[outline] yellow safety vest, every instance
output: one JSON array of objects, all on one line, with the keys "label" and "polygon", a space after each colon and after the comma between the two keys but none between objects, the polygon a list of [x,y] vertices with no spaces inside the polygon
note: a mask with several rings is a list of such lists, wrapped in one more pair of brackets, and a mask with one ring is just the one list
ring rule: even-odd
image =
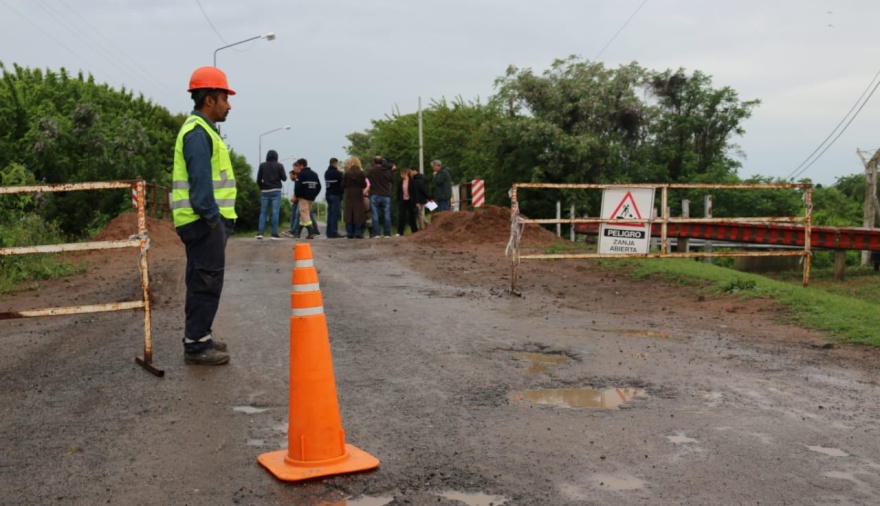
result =
[{"label": "yellow safety vest", "polygon": [[186,164],[183,154],[183,140],[185,135],[198,125],[202,127],[211,138],[213,146],[211,160],[214,197],[222,217],[232,220],[237,218],[235,210],[236,188],[233,168],[227,147],[215,129],[201,116],[193,114],[189,116],[183,125],[177,137],[174,154],[174,162],[172,178],[172,211],[174,226],[178,227],[196,221],[201,217],[194,212],[189,197],[190,188]]}]

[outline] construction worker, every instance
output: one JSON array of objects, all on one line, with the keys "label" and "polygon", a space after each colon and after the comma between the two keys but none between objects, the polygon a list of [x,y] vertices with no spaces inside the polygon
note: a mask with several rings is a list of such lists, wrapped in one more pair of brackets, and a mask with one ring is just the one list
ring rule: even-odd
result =
[{"label": "construction worker", "polygon": [[230,362],[226,344],[213,338],[212,326],[218,307],[223,286],[225,262],[225,247],[237,216],[235,212],[236,185],[228,149],[219,134],[216,123],[225,121],[231,107],[228,102],[228,96],[236,94],[228,86],[226,75],[216,67],[200,67],[193,72],[188,89],[194,102],[194,110],[184,123],[177,137],[174,153],[172,193],[172,212],[175,229],[185,246],[187,260],[185,276],[186,287],[184,345],[185,364],[208,365],[221,365]]}]

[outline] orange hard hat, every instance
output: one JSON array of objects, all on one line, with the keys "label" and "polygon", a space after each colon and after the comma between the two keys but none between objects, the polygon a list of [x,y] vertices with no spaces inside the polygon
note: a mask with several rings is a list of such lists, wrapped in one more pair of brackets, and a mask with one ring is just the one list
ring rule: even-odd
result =
[{"label": "orange hard hat", "polygon": [[228,95],[235,95],[235,92],[229,88],[225,73],[216,67],[205,66],[197,69],[191,75],[188,92],[191,92],[198,89],[218,89],[226,91]]}]

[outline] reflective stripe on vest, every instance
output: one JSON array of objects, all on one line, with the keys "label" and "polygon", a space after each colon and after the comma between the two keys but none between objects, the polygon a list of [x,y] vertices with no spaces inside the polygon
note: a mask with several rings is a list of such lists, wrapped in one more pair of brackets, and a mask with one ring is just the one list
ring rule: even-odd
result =
[{"label": "reflective stripe on vest", "polygon": [[185,160],[183,154],[183,140],[186,134],[197,126],[201,126],[208,134],[213,145],[211,161],[214,198],[219,208],[220,215],[228,219],[233,220],[237,218],[235,211],[236,190],[235,179],[231,161],[227,147],[217,132],[208,122],[198,115],[193,114],[187,118],[177,137],[174,154],[174,162],[172,178],[172,211],[175,228],[180,226],[197,221],[199,217],[192,208],[189,196],[190,188]]}]

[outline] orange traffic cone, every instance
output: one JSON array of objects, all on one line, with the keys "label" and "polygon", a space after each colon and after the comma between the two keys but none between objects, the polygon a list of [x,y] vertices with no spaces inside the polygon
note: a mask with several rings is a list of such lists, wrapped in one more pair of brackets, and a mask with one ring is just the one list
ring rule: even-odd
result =
[{"label": "orange traffic cone", "polygon": [[287,481],[298,481],[319,477],[368,470],[378,467],[380,460],[346,442],[340,415],[326,321],[318,279],[309,244],[296,244],[294,253],[293,290],[291,294],[290,341],[290,375],[288,449],[259,455],[257,461],[279,479]]}]

